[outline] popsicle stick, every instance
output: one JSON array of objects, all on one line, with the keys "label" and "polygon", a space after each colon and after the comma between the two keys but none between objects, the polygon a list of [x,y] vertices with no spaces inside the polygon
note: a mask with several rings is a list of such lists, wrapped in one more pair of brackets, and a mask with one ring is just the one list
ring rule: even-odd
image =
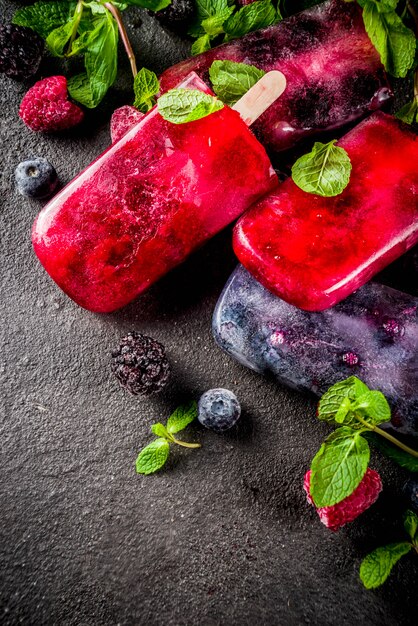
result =
[{"label": "popsicle stick", "polygon": [[249,126],[278,98],[282,95],[286,87],[286,77],[279,71],[270,71],[263,76],[232,108],[239,112],[244,122]]}]

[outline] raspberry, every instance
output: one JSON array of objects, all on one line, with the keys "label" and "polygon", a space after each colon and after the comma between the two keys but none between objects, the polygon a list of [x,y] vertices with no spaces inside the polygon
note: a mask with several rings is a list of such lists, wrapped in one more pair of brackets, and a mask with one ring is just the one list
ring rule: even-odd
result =
[{"label": "raspberry", "polygon": [[112,116],[110,130],[112,143],[116,143],[118,141],[136,124],[145,116],[133,106],[126,105],[115,110]]},{"label": "raspberry", "polygon": [[119,348],[112,353],[112,370],[122,386],[132,394],[147,396],[159,392],[167,383],[170,377],[171,369],[163,345],[152,338],[136,332],[131,332],[121,340]]},{"label": "raspberry", "polygon": [[12,79],[22,80],[34,75],[38,69],[43,56],[44,46],[43,41],[39,35],[29,28],[24,27],[11,24],[8,25],[0,24],[0,71]]},{"label": "raspberry", "polygon": [[19,114],[25,124],[34,131],[42,131],[46,132],[59,131],[70,128],[80,123],[84,116],[83,111],[77,106],[68,100],[67,85],[67,81],[65,77],[61,76],[54,76],[39,81],[28,91],[24,97],[20,107]]},{"label": "raspberry", "polygon": [[[335,505],[316,509],[322,523],[328,528],[334,531],[338,530],[347,523],[351,522],[366,510],[377,500],[378,496],[382,489],[382,483],[379,474],[375,471],[368,468],[362,480],[353,493],[343,500]],[[307,500],[310,504],[314,505],[310,492],[310,481],[312,473],[310,469],[305,475],[304,482],[304,488],[307,494]]]}]

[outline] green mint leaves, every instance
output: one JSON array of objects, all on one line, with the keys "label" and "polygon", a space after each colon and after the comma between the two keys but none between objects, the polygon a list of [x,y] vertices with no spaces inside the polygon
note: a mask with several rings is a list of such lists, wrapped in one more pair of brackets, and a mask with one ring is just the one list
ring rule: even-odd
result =
[{"label": "green mint leaves", "polygon": [[364,585],[368,589],[373,589],[382,585],[387,579],[396,563],[413,549],[418,553],[418,516],[412,511],[408,510],[405,515],[404,520],[404,528],[410,539],[410,542],[404,542],[394,543],[378,548],[368,555],[362,562],[360,568],[360,577]]},{"label": "green mint leaves", "polygon": [[396,439],[389,433],[381,429],[379,425],[390,420],[391,412],[388,402],[381,392],[371,390],[359,379],[353,376],[332,386],[322,397],[319,403],[317,416],[321,420],[338,427],[325,441],[311,463],[311,496],[317,508],[332,506],[350,496],[362,480],[368,468],[370,456],[369,440],[405,468],[414,468],[418,467],[418,453]]},{"label": "green mint leaves", "polygon": [[169,91],[160,97],[157,104],[158,110],[161,115],[165,120],[175,124],[183,124],[201,119],[223,108],[223,103],[215,97],[197,90],[193,90],[181,88],[177,88]]},{"label": "green mint leaves", "polygon": [[347,497],[356,489],[366,473],[370,457],[370,451],[367,441],[356,432],[347,427],[343,427],[338,429],[328,437],[313,460],[311,466],[312,471],[311,482],[311,495],[317,508],[322,507],[333,506]]},{"label": "green mint leaves", "polygon": [[396,12],[397,0],[359,0],[359,4],[363,7],[363,20],[367,34],[378,52],[385,68],[392,76],[403,78],[414,63],[416,40],[413,31],[404,24],[401,18]]},{"label": "green mint leaves", "polygon": [[396,112],[395,116],[400,120],[408,124],[414,124],[418,123],[418,96],[415,96],[413,100],[403,106],[400,110]]},{"label": "green mint leaves", "polygon": [[174,435],[183,430],[197,417],[197,403],[193,401],[186,405],[178,407],[169,418],[166,425],[160,423],[156,423],[151,426],[151,430],[157,438],[143,449],[139,454],[136,461],[136,471],[141,474],[148,475],[156,472],[164,466],[169,456],[170,448],[170,444],[175,444],[189,448],[200,448],[200,443],[190,443],[182,441],[176,439]]},{"label": "green mint leaves", "polygon": [[252,87],[264,76],[265,72],[251,65],[225,60],[217,60],[212,63],[209,72],[210,79],[212,83],[214,91],[221,101],[231,106],[233,105]]},{"label": "green mint leaves", "polygon": [[28,27],[36,31],[45,40],[52,31],[62,26],[71,20],[77,5],[77,1],[55,0],[57,1],[41,0],[32,5],[20,8],[15,13],[13,19],[14,24]]},{"label": "green mint leaves", "polygon": [[335,145],[336,140],[333,140],[326,144],[318,142],[315,143],[311,152],[301,157],[296,161],[291,170],[292,178],[297,186],[306,192],[325,197],[330,197],[338,195],[343,191],[348,184],[352,168],[350,158],[344,149]]},{"label": "green mint leaves", "polygon": [[405,542],[403,543],[394,543],[383,547],[379,547],[366,557],[363,561],[360,568],[360,577],[364,585],[368,589],[376,588],[383,584],[391,573],[392,569],[402,556],[406,555],[412,548],[411,544]]},{"label": "green mint leaves", "polygon": [[147,113],[156,103],[156,97],[160,89],[160,85],[157,77],[155,73],[143,67],[137,74],[134,80],[134,86],[135,100],[133,106],[143,113]]},{"label": "green mint leaves", "polygon": [[196,38],[192,48],[192,54],[198,54],[211,48],[213,44],[221,43],[232,39],[241,37],[250,32],[267,27],[281,20],[282,16],[271,0],[258,0],[239,9],[235,5],[227,0],[196,0],[196,10],[197,14],[196,21],[189,30],[189,34]]}]

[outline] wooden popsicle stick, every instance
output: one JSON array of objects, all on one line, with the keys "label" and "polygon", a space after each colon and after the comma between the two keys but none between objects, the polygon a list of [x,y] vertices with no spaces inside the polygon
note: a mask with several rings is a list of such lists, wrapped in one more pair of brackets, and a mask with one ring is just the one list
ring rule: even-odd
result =
[{"label": "wooden popsicle stick", "polygon": [[254,121],[260,117],[273,102],[282,95],[286,88],[286,77],[279,71],[274,70],[267,73],[239,100],[232,108],[238,112],[247,126],[251,126]]}]

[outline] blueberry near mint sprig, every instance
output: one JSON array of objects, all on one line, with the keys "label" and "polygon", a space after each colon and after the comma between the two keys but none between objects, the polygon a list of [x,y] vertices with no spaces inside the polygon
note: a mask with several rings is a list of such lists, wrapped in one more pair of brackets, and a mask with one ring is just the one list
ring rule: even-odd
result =
[{"label": "blueberry near mint sprig", "polygon": [[414,552],[418,555],[418,517],[413,511],[408,510],[404,517],[404,528],[409,537],[409,540],[386,545],[378,548],[365,557],[360,566],[360,578],[364,585],[368,589],[373,589],[382,585],[388,578],[393,568],[400,559],[409,553]]},{"label": "blueberry near mint sprig", "polygon": [[151,426],[151,430],[157,438],[143,449],[139,454],[136,463],[136,471],[141,474],[148,475],[156,472],[164,466],[169,456],[170,450],[170,446],[173,444],[188,448],[201,448],[201,443],[191,443],[179,440],[174,436],[179,432],[185,429],[197,416],[197,403],[193,401],[185,405],[178,407],[170,417],[165,426],[161,423],[156,423]]},{"label": "blueberry near mint sprig", "polygon": [[317,508],[330,507],[344,500],[354,492],[362,481],[368,469],[370,457],[370,449],[366,435],[379,436],[400,449],[396,453],[412,460],[409,469],[416,471],[413,466],[418,465],[418,452],[409,447],[378,426],[390,420],[391,414],[389,405],[382,392],[370,390],[359,378],[351,377],[332,386],[322,397],[318,406],[318,419],[339,426],[325,441],[311,463],[310,492],[313,502]]}]

